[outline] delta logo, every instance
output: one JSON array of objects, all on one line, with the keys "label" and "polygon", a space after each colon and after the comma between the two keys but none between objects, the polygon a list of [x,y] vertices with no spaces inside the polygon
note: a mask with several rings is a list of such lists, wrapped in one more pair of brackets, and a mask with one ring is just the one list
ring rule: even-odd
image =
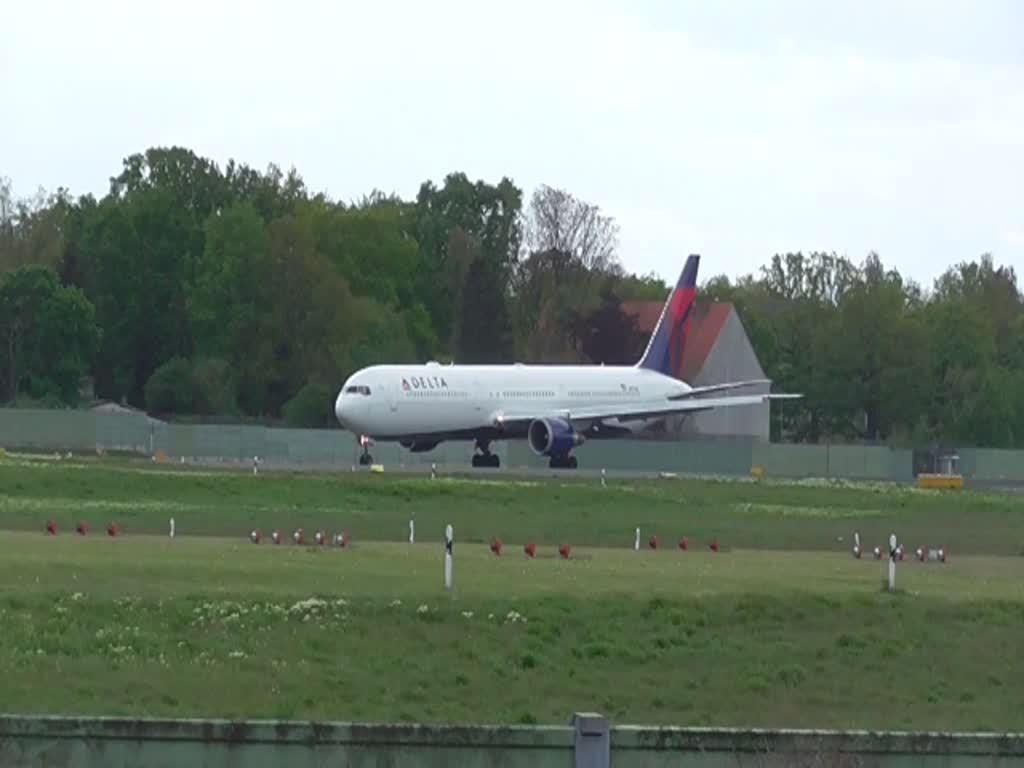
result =
[{"label": "delta logo", "polygon": [[408,378],[403,377],[401,381],[403,391],[418,390],[427,390],[448,389],[448,385],[444,378],[436,376],[432,377],[416,376]]}]

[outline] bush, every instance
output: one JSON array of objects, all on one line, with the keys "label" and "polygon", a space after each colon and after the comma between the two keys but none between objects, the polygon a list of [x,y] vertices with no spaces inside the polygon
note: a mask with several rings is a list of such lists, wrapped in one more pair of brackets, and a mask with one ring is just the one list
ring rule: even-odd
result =
[{"label": "bush", "polygon": [[183,358],[174,358],[157,368],[145,385],[145,400],[147,410],[151,413],[192,413],[194,399],[193,394],[192,367],[190,362]]},{"label": "bush", "polygon": [[334,396],[326,386],[319,382],[309,382],[301,388],[295,396],[285,404],[282,410],[285,421],[290,426],[308,428],[323,428],[332,426],[334,419]]},{"label": "bush", "polygon": [[193,400],[194,413],[205,415],[235,415],[237,411],[236,384],[234,375],[230,364],[222,359],[211,358],[197,361],[192,370]]}]

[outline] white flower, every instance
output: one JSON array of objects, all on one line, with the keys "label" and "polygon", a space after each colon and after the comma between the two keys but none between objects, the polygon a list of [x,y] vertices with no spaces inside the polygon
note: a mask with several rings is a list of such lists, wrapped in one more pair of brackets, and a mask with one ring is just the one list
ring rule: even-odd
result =
[{"label": "white flower", "polygon": [[421,604],[418,609],[418,613],[423,614],[429,612],[429,607],[425,604]]},{"label": "white flower", "polygon": [[327,601],[318,598],[312,597],[305,600],[300,601],[291,606],[288,612],[293,612],[314,611],[327,606]]}]

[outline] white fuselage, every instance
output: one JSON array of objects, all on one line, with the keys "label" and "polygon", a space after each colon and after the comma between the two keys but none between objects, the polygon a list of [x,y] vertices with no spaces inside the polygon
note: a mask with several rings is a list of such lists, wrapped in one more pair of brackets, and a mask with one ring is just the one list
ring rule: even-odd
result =
[{"label": "white fuselage", "polygon": [[[607,406],[613,409],[647,403],[664,403],[666,397],[686,392],[691,388],[681,381],[644,368],[629,366],[512,365],[445,365],[430,363],[423,365],[383,365],[366,368],[351,376],[336,399],[335,413],[342,426],[358,434],[384,440],[466,433],[490,427],[504,415],[515,416],[531,413],[541,416],[562,411],[581,411]],[[616,424],[616,419],[604,419],[605,423]]]}]

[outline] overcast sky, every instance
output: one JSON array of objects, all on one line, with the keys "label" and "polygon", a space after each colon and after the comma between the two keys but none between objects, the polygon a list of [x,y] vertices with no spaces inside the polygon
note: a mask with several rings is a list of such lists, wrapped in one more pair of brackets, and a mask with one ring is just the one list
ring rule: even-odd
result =
[{"label": "overcast sky", "polygon": [[74,194],[103,194],[124,156],[155,145],[183,145],[222,164],[231,157],[262,169],[270,162],[296,167],[311,188],[348,201],[377,188],[412,198],[421,182],[457,170],[494,182],[507,174],[528,194],[540,183],[564,188],[613,215],[621,227],[620,254],[625,267],[675,280],[687,253],[703,253],[702,276],[756,272],[776,251],[824,249],[861,259],[870,250],[926,286],[949,265],[987,252],[1024,274],[1024,3],[1017,0],[803,0],[638,0],[333,2],[163,2],[33,2],[5,3],[0,17],[0,175],[11,178],[17,196],[65,185]]}]

